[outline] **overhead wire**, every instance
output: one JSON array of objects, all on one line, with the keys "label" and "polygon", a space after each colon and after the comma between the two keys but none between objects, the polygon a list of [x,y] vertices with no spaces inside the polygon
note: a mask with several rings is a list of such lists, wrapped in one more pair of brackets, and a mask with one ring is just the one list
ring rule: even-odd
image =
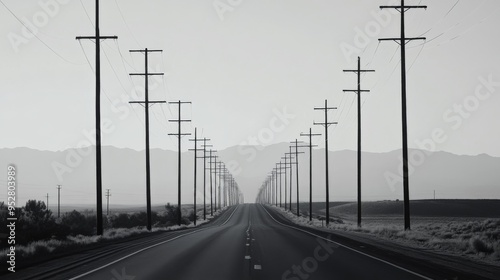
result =
[{"label": "overhead wire", "polygon": [[117,9],[126,27],[132,38],[135,42],[139,48],[142,48],[141,44],[138,41],[132,32],[127,22],[126,21],[121,9],[117,1],[117,0],[113,1],[115,2]]},{"label": "overhead wire", "polygon": [[96,27],[95,26],[91,18],[88,13],[88,12],[85,6],[82,1],[83,0],[78,1],[80,2],[81,6],[83,9],[85,14],[89,21],[92,26],[92,27]]},{"label": "overhead wire", "polygon": [[19,18],[3,1],[4,0],[0,0],[0,2],[7,10],[21,25],[25,27],[27,31],[28,31],[39,41],[53,53],[58,57],[64,61],[71,64],[76,65],[82,65],[86,63],[76,63],[67,59],[60,54],[54,49],[50,46],[44,41],[35,33],[20,19]]}]

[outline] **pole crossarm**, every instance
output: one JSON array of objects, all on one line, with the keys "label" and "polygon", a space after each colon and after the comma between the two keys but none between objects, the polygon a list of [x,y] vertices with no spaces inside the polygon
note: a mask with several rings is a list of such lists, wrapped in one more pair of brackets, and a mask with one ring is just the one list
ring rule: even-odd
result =
[{"label": "pole crossarm", "polygon": [[404,45],[406,45],[408,42],[418,40],[426,40],[426,37],[415,37],[413,38],[403,38],[405,39],[397,38],[381,38],[377,40],[382,41],[393,41],[397,43],[397,44],[401,46],[402,41],[404,41]]},{"label": "pole crossarm", "polygon": [[78,36],[77,35],[76,40],[96,40],[94,39],[99,38],[101,40],[105,40],[109,39],[116,40],[118,39],[118,36],[98,36],[100,37],[92,36]]},{"label": "pole crossarm", "polygon": [[386,9],[390,8],[397,9],[399,11],[401,11],[401,9],[404,9],[405,12],[410,9],[420,8],[425,9],[426,9],[429,7],[425,5],[415,6],[408,6],[404,5],[402,6],[380,6],[380,9]]},{"label": "pole crossarm", "polygon": [[343,90],[343,92],[352,92],[356,93],[361,92],[370,92],[370,90]]},{"label": "pole crossarm", "polygon": [[339,123],[337,122],[313,122],[313,125],[318,125],[325,126],[336,125]]}]

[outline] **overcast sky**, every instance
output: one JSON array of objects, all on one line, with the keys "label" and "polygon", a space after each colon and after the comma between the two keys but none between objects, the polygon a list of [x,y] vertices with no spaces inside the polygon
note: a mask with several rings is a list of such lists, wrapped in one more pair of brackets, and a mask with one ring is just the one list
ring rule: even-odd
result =
[{"label": "overcast sky", "polygon": [[[357,55],[361,56],[363,67],[378,71],[364,76],[362,87],[372,91],[363,95],[363,150],[376,152],[401,148],[401,118],[400,57],[398,46],[395,42],[377,42],[380,37],[399,37],[399,13],[380,13],[378,6],[389,4],[388,0],[265,0],[143,1],[101,0],[101,35],[118,35],[118,41],[106,40],[102,48],[102,114],[111,128],[103,136],[103,144],[140,150],[144,147],[144,109],[138,105],[129,105],[128,101],[144,97],[134,89],[144,85],[143,77],[129,77],[128,72],[144,72],[144,55],[130,54],[127,50],[140,48],[163,49],[163,54],[150,54],[150,71],[166,73],[164,78],[152,78],[150,95],[153,100],[183,100],[193,102],[192,106],[184,106],[183,117],[194,120],[184,128],[191,133],[196,125],[218,149],[245,143],[266,145],[295,139],[323,116],[312,108],[323,105],[325,99],[340,109],[330,113],[331,119],[340,123],[332,130],[331,150],[356,149],[356,116],[355,95],[342,93],[342,89],[355,89],[355,75],[342,73],[342,69],[355,69]],[[46,150],[59,150],[86,144],[94,124],[95,79],[93,75],[95,46],[91,41],[76,41],[75,36],[94,35],[94,1],[3,0],[0,9],[0,44],[2,59],[0,91],[1,147],[28,147]],[[421,0],[406,3],[428,5],[428,10],[413,9],[407,13],[407,36],[427,36],[427,43],[416,41],[407,44],[409,141],[411,147],[419,147],[418,142],[434,137],[435,149],[461,154],[488,154],[500,157],[500,131],[496,122],[500,117],[500,84],[500,65],[499,2],[494,0]],[[176,126],[166,121],[177,113],[177,108],[166,105],[153,105],[151,113],[151,147],[175,150],[176,141],[166,134],[176,131]],[[29,27],[36,36],[25,29]]]}]

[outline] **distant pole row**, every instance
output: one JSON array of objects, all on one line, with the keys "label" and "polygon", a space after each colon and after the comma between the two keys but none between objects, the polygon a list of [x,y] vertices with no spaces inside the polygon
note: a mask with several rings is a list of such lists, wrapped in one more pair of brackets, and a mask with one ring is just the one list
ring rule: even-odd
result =
[{"label": "distant pole row", "polygon": [[[97,235],[103,235],[102,182],[102,166],[101,123],[101,68],[100,64],[101,44],[101,40],[112,39],[117,40],[118,36],[100,36],[100,27],[99,0],[95,0],[95,36],[79,36],[75,38],[78,40],[94,40],[96,47],[96,63],[95,67],[96,83],[95,106],[96,120],[95,118],[96,132],[96,213],[96,231]],[[148,81],[150,76],[159,75],[163,75],[163,73],[148,73],[148,53],[161,52],[163,50],[151,50],[146,48],[141,50],[130,50],[130,52],[144,53],[145,57],[145,68],[144,73],[132,73],[131,76],[145,76],[145,100],[141,101],[133,101],[129,102],[143,105],[145,109],[146,180],[147,229],[151,231],[152,225],[151,198],[150,163],[149,132],[149,106],[158,103],[166,103],[166,101],[149,101]],[[181,124],[192,120],[183,120],[181,117],[181,105],[188,103],[179,100],[174,102],[169,102],[169,104],[178,104],[178,118],[170,121],[178,123],[178,132],[169,134],[178,136],[178,206],[178,224],[181,225],[181,137],[190,133],[182,133]],[[242,201],[243,197],[232,175],[224,168],[224,178],[219,184],[223,184],[225,193],[223,194],[224,206],[232,205]],[[212,160],[212,151],[210,151],[211,157],[206,157],[206,140],[204,141],[203,151],[204,165],[206,168],[206,158]],[[196,176],[195,179],[194,193],[195,215],[196,213]],[[211,213],[213,216],[212,193],[212,182],[210,182],[211,188]],[[204,219],[206,219],[206,200],[204,200]],[[58,217],[60,217],[60,200],[58,197]],[[204,174],[204,197],[206,197],[205,187],[206,183],[206,177]],[[109,202],[106,211],[109,215]],[[210,173],[212,170],[212,162],[210,162]],[[57,192],[60,193],[60,185]],[[109,191],[107,197],[109,201]],[[212,172],[209,177],[212,178]],[[47,205],[48,203],[48,194],[47,196]],[[195,158],[198,158],[195,153]]]},{"label": "distant pole row", "polygon": [[[425,37],[407,38],[405,35],[405,13],[411,9],[427,8],[427,6],[405,6],[404,0],[401,0],[401,5],[395,6],[380,6],[381,9],[397,9],[401,14],[401,36],[398,38],[389,38],[379,39],[379,41],[394,41],[400,45],[401,51],[402,121],[402,140],[403,168],[404,222],[405,231],[410,229],[410,211],[408,158],[407,115],[406,82],[406,44],[411,41],[416,40],[425,40]],[[361,73],[375,72],[372,70],[361,70],[361,60],[358,56],[357,66],[357,70],[344,70],[344,72],[357,73],[357,89],[343,91],[357,93],[358,129],[357,134],[357,223],[360,228],[362,221],[362,156],[361,112],[361,93],[370,91],[361,89]],[[338,123],[328,121],[328,111],[338,108],[328,106],[328,102],[326,99],[324,107],[314,109],[324,111],[324,122],[313,123],[325,127],[325,178],[326,188],[325,201],[326,223],[330,223],[329,166],[329,158],[328,160],[329,148],[328,127]],[[296,164],[297,181],[296,184],[297,192],[296,197],[297,207],[297,216],[300,216],[299,205],[298,151],[297,139],[295,142],[295,162],[292,163],[293,158],[292,147],[290,147],[290,152],[285,154],[285,210],[292,210],[292,198],[291,193],[292,177],[290,176],[290,197],[287,204],[286,185],[286,175],[288,166],[287,161],[290,157],[290,174],[292,173],[291,165]],[[257,202],[271,204],[276,204],[276,199],[273,195],[273,189],[275,186],[272,182],[273,176],[281,176],[281,170],[276,166],[262,185],[257,198]],[[312,141],[310,137],[309,144],[310,162],[309,219],[312,219]],[[318,136],[310,130],[309,134],[301,134],[301,136]],[[277,166],[283,164],[280,162]]]}]

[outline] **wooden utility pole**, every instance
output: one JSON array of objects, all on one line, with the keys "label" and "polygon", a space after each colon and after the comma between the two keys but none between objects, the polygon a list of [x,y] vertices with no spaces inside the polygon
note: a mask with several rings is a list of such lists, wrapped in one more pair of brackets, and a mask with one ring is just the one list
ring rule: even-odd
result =
[{"label": "wooden utility pole", "polygon": [[295,153],[296,163],[295,161],[296,167],[296,193],[297,203],[296,201],[297,209],[297,217],[301,216],[300,215],[299,204],[299,159],[298,155],[303,153],[304,152],[299,152],[298,149],[300,147],[306,147],[297,145],[300,143],[304,143],[302,141],[298,141],[298,139],[297,139],[294,141],[290,143],[294,144],[295,149]]},{"label": "wooden utility pole", "polygon": [[167,101],[149,101],[149,76],[161,76],[165,74],[161,73],[149,73],[148,56],[149,53],[162,52],[162,50],[151,50],[147,49],[141,50],[130,50],[131,53],[143,53],[145,56],[145,73],[131,73],[130,76],[144,76],[145,80],[145,101],[131,101],[128,103],[135,104],[140,104],[144,106],[145,110],[145,129],[146,161],[146,189],[147,223],[147,227],[148,231],[151,231],[152,227],[151,195],[150,167],[150,149],[149,126],[149,112],[150,104],[165,103]]},{"label": "wooden utility pole", "polygon": [[169,122],[173,122],[178,123],[178,132],[176,133],[170,133],[169,135],[178,137],[178,225],[180,225],[182,220],[181,201],[181,153],[182,155],[181,146],[181,140],[182,136],[187,136],[192,134],[188,133],[182,133],[182,123],[187,122],[191,122],[191,120],[182,119],[181,109],[183,104],[191,104],[191,102],[184,102],[179,100],[174,102],[169,102],[169,104],[174,104],[178,105],[178,117],[177,119],[169,120]]},{"label": "wooden utility pole", "polygon": [[207,214],[206,207],[207,209],[206,200],[206,171],[207,167],[206,166],[207,152],[207,147],[211,147],[214,145],[209,145],[205,144],[211,139],[205,138],[203,138],[203,146],[202,144],[203,150],[203,168],[204,172],[203,177],[203,191],[204,201],[203,199],[204,210],[203,214],[204,216],[204,220],[206,220],[206,212]]},{"label": "wooden utility pole", "polygon": [[335,122],[328,122],[328,111],[330,110],[337,109],[337,107],[328,107],[328,100],[325,100],[325,105],[324,107],[314,108],[314,110],[319,110],[324,111],[324,122],[322,123],[314,122],[314,125],[319,125],[324,126],[325,130],[325,166],[326,172],[325,170],[326,182],[326,224],[328,225],[330,221],[330,214],[329,207],[330,209],[329,203],[330,205],[329,190],[329,162],[328,155],[329,151],[328,140],[328,127],[331,125],[335,125],[339,123]]},{"label": "wooden utility pole", "polygon": [[209,161],[210,187],[210,207],[211,215],[212,217],[214,212],[213,201],[213,180],[212,176],[213,172],[213,168],[212,164],[215,162],[211,160],[217,158],[217,156],[212,154],[217,151],[210,149],[209,152]]},{"label": "wooden utility pole", "polygon": [[94,40],[96,45],[96,64],[95,66],[96,82],[95,111],[96,115],[95,123],[96,127],[96,215],[97,213],[96,222],[96,231],[97,235],[103,235],[103,226],[102,193],[102,173],[101,158],[102,154],[101,147],[101,118],[100,105],[101,85],[100,48],[101,40],[112,39],[118,39],[117,36],[100,36],[99,9],[99,0],[95,0],[95,5],[95,36],[80,36],[76,37],[76,40]]},{"label": "wooden utility pole", "polygon": [[[288,204],[287,201],[288,195],[287,197],[288,187],[287,180],[288,176],[287,175],[287,171],[289,167],[288,160],[288,154],[285,153],[285,157],[282,157],[283,160],[284,158],[285,172],[284,180],[285,182],[284,186],[285,210],[289,209],[288,208]],[[291,170],[291,166],[290,164],[290,168]],[[291,204],[290,205],[291,207]]]},{"label": "wooden utility pole", "polygon": [[273,195],[273,202],[270,204],[274,204],[276,207],[278,204],[278,170],[277,168],[273,168],[273,169],[271,172],[271,183]]},{"label": "wooden utility pole", "polygon": [[48,211],[49,209],[49,195],[47,192],[46,197],[46,205]]},{"label": "wooden utility pole", "polygon": [[214,210],[217,211],[217,180],[218,166],[218,162],[217,160],[218,156],[214,156],[214,176],[214,186],[213,190],[214,192],[213,196],[214,202]]},{"label": "wooden utility pole", "polygon": [[62,189],[62,185],[57,185],[58,195],[58,218],[60,218],[60,190]]},{"label": "wooden utility pole", "polygon": [[[279,178],[279,207],[282,207],[282,195],[283,197],[282,190],[282,175],[287,174],[286,173],[281,171],[283,170],[287,171],[286,170],[285,164],[281,161],[278,164],[277,162],[277,167]],[[286,175],[285,175],[285,179],[286,179]]]},{"label": "wooden utility pole", "polygon": [[286,156],[288,155],[290,160],[289,165],[290,165],[290,169],[289,180],[290,178],[289,185],[289,209],[291,213],[292,211],[292,206],[293,182],[293,170],[292,168],[293,164],[297,164],[297,158],[295,162],[293,162],[295,152],[292,151],[293,146],[289,146],[289,153],[285,153],[285,157]]},{"label": "wooden utility pole", "polygon": [[358,57],[358,65],[357,70],[344,70],[344,72],[351,72],[357,74],[357,90],[342,90],[345,92],[352,92],[357,93],[357,99],[358,121],[358,142],[357,151],[357,182],[358,186],[357,201],[358,216],[357,219],[358,227],[361,227],[362,208],[361,204],[362,200],[361,194],[362,188],[362,178],[361,167],[362,169],[361,160],[362,155],[361,142],[362,141],[361,134],[361,92],[370,92],[370,90],[361,90],[361,73],[375,72],[375,70],[361,70],[361,64],[360,57]]},{"label": "wooden utility pole", "polygon": [[313,186],[312,182],[313,174],[312,160],[313,156],[313,152],[312,148],[318,146],[312,144],[312,137],[315,136],[321,136],[321,134],[313,134],[312,132],[312,128],[310,128],[308,134],[304,133],[301,133],[301,136],[305,137],[309,137],[309,145],[306,147],[309,147],[309,163],[310,167],[309,172],[309,191],[310,189],[309,196],[309,220],[312,221],[312,196],[313,190],[312,186]]},{"label": "wooden utility pole", "polygon": [[404,204],[404,225],[406,231],[411,229],[410,222],[409,179],[408,145],[407,132],[407,106],[406,83],[406,44],[411,41],[418,40],[424,40],[427,38],[423,37],[407,38],[405,34],[405,13],[411,9],[426,9],[428,6],[407,6],[404,4],[404,0],[401,0],[401,6],[380,6],[381,9],[395,9],[399,11],[401,15],[401,34],[399,38],[387,38],[379,39],[379,41],[394,41],[400,45],[401,53],[401,69],[402,103],[402,137],[403,169],[403,182]]},{"label": "wooden utility pole", "polygon": [[195,135],[194,139],[189,139],[189,141],[194,141],[194,149],[190,149],[188,150],[194,151],[194,191],[193,196],[194,206],[194,224],[196,227],[197,213],[197,164],[197,160],[198,158],[197,153],[199,149],[198,148],[198,141],[202,141],[202,139],[198,139],[197,136],[197,128],[195,128]]},{"label": "wooden utility pole", "polygon": [[107,216],[109,216],[109,199],[111,195],[110,190],[111,189],[107,189],[106,191],[107,207]]},{"label": "wooden utility pole", "polygon": [[[226,186],[225,183],[226,185],[225,179],[226,181],[226,168],[225,164],[221,161],[220,161],[216,164],[218,164],[219,172],[219,209],[221,209],[226,206],[226,201],[225,192],[223,194],[223,189],[225,190]],[[222,180],[221,178],[222,176]],[[224,198],[224,202],[223,200]]]}]

